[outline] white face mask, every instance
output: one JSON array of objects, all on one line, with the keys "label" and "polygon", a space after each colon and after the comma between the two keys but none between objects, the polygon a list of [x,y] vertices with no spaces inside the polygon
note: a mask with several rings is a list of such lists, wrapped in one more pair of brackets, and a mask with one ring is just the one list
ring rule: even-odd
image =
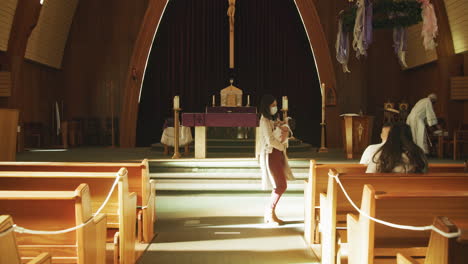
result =
[{"label": "white face mask", "polygon": [[277,112],[278,110],[276,105],[275,107],[271,107],[270,110],[271,115],[275,115]]}]

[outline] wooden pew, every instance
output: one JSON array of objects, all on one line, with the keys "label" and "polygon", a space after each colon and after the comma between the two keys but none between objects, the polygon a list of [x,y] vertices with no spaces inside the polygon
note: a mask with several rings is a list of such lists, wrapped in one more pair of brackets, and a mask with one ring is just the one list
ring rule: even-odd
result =
[{"label": "wooden pew", "polygon": [[[365,173],[366,166],[362,164],[319,164],[314,160],[310,160],[310,168],[308,180],[306,180],[304,188],[305,205],[304,212],[304,236],[309,245],[314,244],[320,244],[319,233],[317,227],[320,210],[320,193],[325,193],[328,185],[328,171],[333,168],[339,173]],[[465,172],[467,169],[465,164],[429,164],[429,173],[440,172]]]},{"label": "wooden pew", "polygon": [[[11,215],[18,226],[34,230],[50,230],[55,231],[70,228],[88,222],[85,226],[74,231],[62,234],[46,235],[20,233],[16,235],[22,262],[33,259],[40,253],[46,251],[52,256],[52,263],[105,264],[105,244],[106,216],[102,214],[93,217],[91,207],[91,201],[89,187],[85,184],[81,184],[73,191],[0,191],[0,212]],[[4,244],[0,246],[3,250]]]},{"label": "wooden pew", "polygon": [[82,172],[115,172],[124,166],[128,171],[128,177],[129,191],[137,193],[137,206],[140,208],[137,214],[138,224],[138,240],[150,243],[154,236],[154,224],[156,220],[155,203],[155,182],[150,180],[148,159],[144,159],[141,163],[103,163],[81,162],[0,162],[0,171],[29,171]]},{"label": "wooden pew", "polygon": [[68,190],[81,183],[85,183],[89,185],[92,202],[92,211],[96,212],[107,196],[116,178],[117,174],[120,175],[118,186],[114,191],[107,204],[102,212],[107,214],[107,242],[114,242],[114,262],[117,263],[127,264],[135,262],[135,240],[136,212],[136,194],[128,191],[127,169],[123,168],[117,173],[91,172],[42,172],[0,171],[0,188],[4,190],[21,190],[25,191],[38,190],[57,191]]},{"label": "wooden pew", "polygon": [[[361,211],[373,217],[393,223],[412,226],[427,226],[432,224],[433,218],[439,215],[448,215],[454,218],[468,218],[468,191],[444,190],[428,190],[424,191],[411,189],[405,192],[386,192],[378,195],[372,185],[364,185],[361,204]],[[421,258],[425,257],[430,231],[418,231],[404,230],[377,224],[361,214],[361,215],[348,214],[347,220],[348,242],[348,264],[386,263],[395,263],[395,259],[388,259],[399,252],[406,255]],[[431,262],[439,264],[441,262]]]},{"label": "wooden pew", "polygon": [[[433,191],[436,185],[438,190],[451,191],[466,191],[468,188],[468,174],[464,173],[440,173],[418,174],[411,174],[383,173],[379,174],[351,173],[340,174],[339,178],[350,197],[358,207],[364,185],[370,184],[380,191],[393,192],[402,192],[410,190],[415,191]],[[322,263],[335,263],[336,254],[342,254],[338,252],[337,226],[342,225],[347,220],[346,213],[353,213],[356,211],[347,200],[334,178],[328,176],[328,185],[326,193],[320,193],[320,233],[322,246],[321,250],[322,258]],[[347,240],[344,236],[341,240]]]},{"label": "wooden pew", "polygon": [[[468,260],[468,219],[456,219],[456,224],[446,217],[435,217],[433,225],[443,231],[448,233],[457,232],[460,228],[462,235],[457,238],[447,238],[432,230],[425,258],[423,264],[465,264]],[[416,263],[419,264],[416,259],[401,253],[397,253],[397,264],[412,264]]]},{"label": "wooden pew", "polygon": [[[15,234],[13,230],[13,221],[10,215],[0,215],[0,263],[11,264],[21,264],[21,260],[16,240]],[[36,257],[27,262],[27,264],[51,264],[51,257],[49,253],[41,253]]]}]

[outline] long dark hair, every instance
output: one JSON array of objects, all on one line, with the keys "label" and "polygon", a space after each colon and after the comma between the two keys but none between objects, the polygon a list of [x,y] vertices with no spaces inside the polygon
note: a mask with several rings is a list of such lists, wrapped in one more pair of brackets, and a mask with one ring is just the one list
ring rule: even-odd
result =
[{"label": "long dark hair", "polygon": [[275,97],[270,94],[266,94],[262,96],[259,109],[259,113],[265,117],[271,120],[276,120],[276,114],[274,115],[271,114],[270,109],[270,105],[276,100]]},{"label": "long dark hair", "polygon": [[[389,133],[387,140],[381,148],[374,154],[373,161],[377,163],[377,172],[392,172],[395,167],[402,165],[406,168],[402,155],[404,153],[408,158],[409,164],[413,169],[407,172],[424,173],[427,169],[427,160],[422,149],[414,143],[412,136],[410,127],[404,123],[395,123],[392,127]],[[380,156],[376,161],[376,156],[380,151]]]}]

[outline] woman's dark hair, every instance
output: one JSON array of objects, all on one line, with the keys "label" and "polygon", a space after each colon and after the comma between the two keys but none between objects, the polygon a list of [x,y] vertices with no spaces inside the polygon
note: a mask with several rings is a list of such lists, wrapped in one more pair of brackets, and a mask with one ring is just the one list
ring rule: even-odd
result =
[{"label": "woman's dark hair", "polygon": [[[427,160],[422,149],[414,143],[412,136],[410,127],[404,123],[396,123],[391,128],[387,140],[381,148],[376,153],[373,158],[377,165],[377,171],[386,173],[389,172],[393,172],[394,168],[401,165],[406,167],[402,156],[403,152],[408,158],[410,167],[414,168],[407,172],[417,173],[424,173],[427,169]],[[380,157],[376,161],[376,154],[380,152]]]},{"label": "woman's dark hair", "polygon": [[276,120],[276,113],[275,115],[271,115],[270,109],[270,105],[276,100],[275,97],[270,94],[266,94],[262,96],[259,109],[259,113],[265,117],[266,118],[272,120]]}]

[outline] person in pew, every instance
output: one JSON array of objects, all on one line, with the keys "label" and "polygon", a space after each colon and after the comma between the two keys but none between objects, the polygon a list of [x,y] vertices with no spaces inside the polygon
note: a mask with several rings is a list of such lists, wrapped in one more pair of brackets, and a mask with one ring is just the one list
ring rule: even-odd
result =
[{"label": "person in pew", "polygon": [[373,173],[380,172],[387,173],[391,172],[406,173],[423,173],[427,172],[428,164],[426,157],[423,150],[419,146],[414,143],[412,136],[410,127],[406,124],[402,123],[397,123],[392,126],[389,132],[387,140],[377,152],[375,153],[367,167],[366,173]]},{"label": "person in pew", "polygon": [[[288,163],[288,159],[286,154],[287,142],[289,131],[284,122],[277,120],[277,100],[271,95],[264,95],[261,100],[259,111],[261,115],[260,122],[260,137],[259,142],[260,146],[259,157],[260,166],[262,173],[262,188],[265,189],[273,188],[271,195],[271,201],[266,209],[264,219],[265,223],[280,225],[285,223],[277,217],[275,211],[277,205],[282,195],[287,190],[287,180],[293,180],[294,177]],[[273,135],[276,128],[282,130],[280,140]]]},{"label": "person in pew", "polygon": [[381,148],[386,141],[390,130],[392,125],[391,123],[385,123],[382,127],[380,136],[382,141],[381,143],[377,144],[373,144],[368,146],[363,153],[363,154],[359,163],[362,164],[368,165],[371,161],[372,158],[377,151],[377,150]]},{"label": "person in pew", "polygon": [[425,154],[429,153],[427,138],[426,123],[430,126],[437,126],[437,129],[441,129],[437,122],[437,118],[434,112],[433,106],[437,100],[437,94],[431,93],[428,97],[420,100],[415,104],[407,118],[406,122],[411,128],[412,136],[416,144],[423,150]]}]

